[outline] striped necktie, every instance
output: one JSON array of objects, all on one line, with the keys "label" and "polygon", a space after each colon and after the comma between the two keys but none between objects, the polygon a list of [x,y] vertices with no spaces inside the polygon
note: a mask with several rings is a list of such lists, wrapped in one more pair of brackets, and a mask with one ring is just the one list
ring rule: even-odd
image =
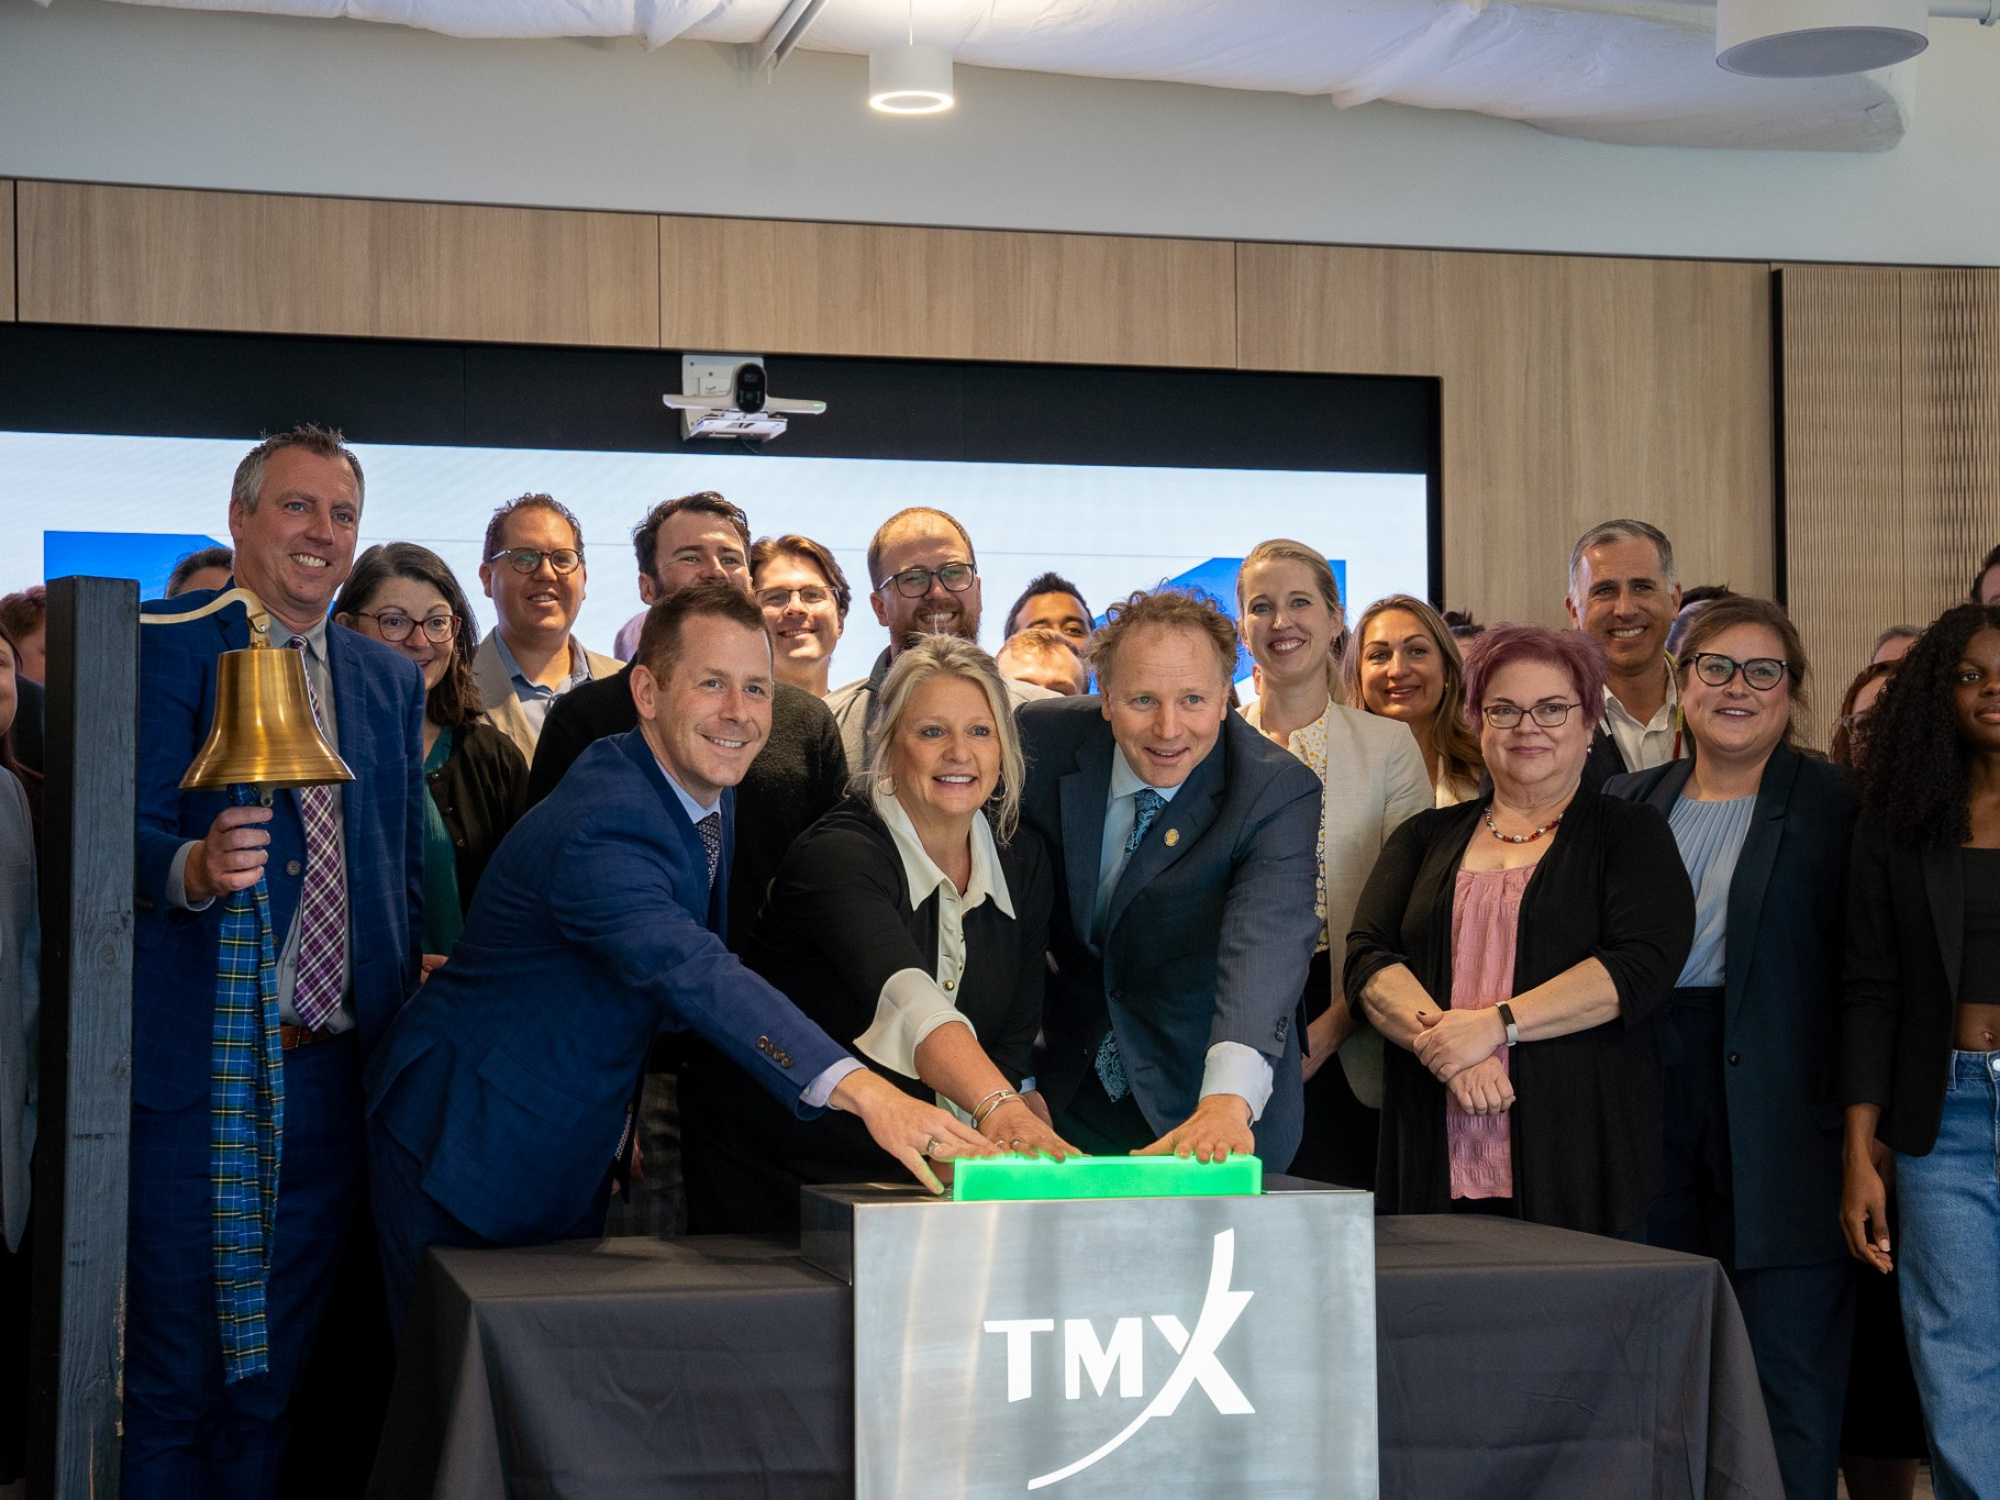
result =
[{"label": "striped necktie", "polygon": [[[300,940],[293,1006],[302,1026],[317,1030],[337,1014],[345,987],[348,905],[333,788],[325,785],[298,787],[295,793],[304,827],[307,859],[299,906]],[[318,697],[309,668],[305,673],[308,695],[317,725],[325,732]],[[302,666],[307,666],[305,637],[293,635],[288,644],[301,653]]]},{"label": "striped necktie", "polygon": [[[1124,846],[1124,860],[1114,875],[1114,880],[1121,878],[1131,859],[1166,804],[1166,799],[1152,787],[1141,787],[1134,794],[1134,824]],[[1109,1099],[1115,1103],[1129,1093],[1129,1084],[1114,1031],[1106,1030],[1094,1060],[1095,1069]]]}]

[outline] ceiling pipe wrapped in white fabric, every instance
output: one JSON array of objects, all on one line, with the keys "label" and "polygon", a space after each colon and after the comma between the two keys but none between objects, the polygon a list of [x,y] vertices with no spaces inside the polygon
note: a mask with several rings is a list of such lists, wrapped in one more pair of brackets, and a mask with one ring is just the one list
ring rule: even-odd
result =
[{"label": "ceiling pipe wrapped in white fabric", "polygon": [[[1345,107],[1377,99],[1424,108],[1480,112],[1578,138],[1633,145],[1870,151],[1892,148],[1903,134],[1906,107],[1894,74],[1777,81],[1737,77],[1715,67],[1714,8],[1697,0],[920,0],[923,39],[952,53],[960,65],[1325,96]],[[756,47],[770,38],[788,0],[121,0],[125,3],[388,22],[459,36],[637,38],[650,47],[683,39]],[[906,40],[908,0],[828,0],[799,46],[811,50],[864,56]]]}]

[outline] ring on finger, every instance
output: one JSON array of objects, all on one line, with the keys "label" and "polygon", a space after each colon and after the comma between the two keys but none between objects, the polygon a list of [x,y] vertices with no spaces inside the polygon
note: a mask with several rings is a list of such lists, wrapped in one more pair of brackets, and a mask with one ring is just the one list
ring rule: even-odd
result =
[{"label": "ring on finger", "polygon": [[934,1136],[927,1139],[921,1155],[928,1157],[934,1157],[940,1149],[940,1143]]},{"label": "ring on finger", "polygon": [[1021,1149],[1024,1144],[1022,1138],[1010,1138],[1009,1144],[1012,1149],[1017,1151]]}]

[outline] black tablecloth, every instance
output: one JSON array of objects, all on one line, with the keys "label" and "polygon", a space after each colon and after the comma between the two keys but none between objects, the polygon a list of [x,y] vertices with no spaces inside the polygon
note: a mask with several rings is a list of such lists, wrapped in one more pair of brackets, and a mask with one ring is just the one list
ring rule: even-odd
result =
[{"label": "black tablecloth", "polygon": [[[851,1289],[803,1264],[790,1241],[716,1236],[665,1242],[622,1239],[511,1251],[433,1251],[418,1290],[371,1495],[393,1500],[417,1497],[625,1500],[848,1497],[853,1485]],[[1411,1217],[1377,1220],[1381,1494],[1389,1500],[1548,1496],[1571,1500],[1780,1500],[1782,1492],[1748,1342],[1728,1283],[1714,1261],[1494,1218]]]}]

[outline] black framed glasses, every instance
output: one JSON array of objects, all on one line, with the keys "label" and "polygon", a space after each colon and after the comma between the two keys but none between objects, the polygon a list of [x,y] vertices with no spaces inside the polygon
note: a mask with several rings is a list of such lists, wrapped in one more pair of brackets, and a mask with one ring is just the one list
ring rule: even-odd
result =
[{"label": "black framed glasses", "polygon": [[1525,709],[1520,706],[1508,703],[1483,706],[1481,712],[1487,723],[1498,729],[1509,729],[1517,726],[1525,715],[1530,717],[1537,726],[1551,729],[1563,726],[1571,711],[1582,707],[1581,703],[1546,700]]},{"label": "black framed glasses", "polygon": [[374,620],[377,635],[386,643],[399,644],[407,640],[415,629],[420,627],[428,640],[436,644],[444,644],[455,638],[461,626],[461,618],[454,614],[434,614],[419,621],[401,611],[387,610],[378,612],[354,612],[359,617]]},{"label": "black framed glasses", "polygon": [[563,548],[544,550],[524,547],[504,550],[488,558],[489,563],[504,562],[521,575],[531,575],[539,570],[545,560],[557,575],[566,575],[576,570],[583,562],[582,548]]},{"label": "black framed glasses", "polygon": [[789,607],[795,595],[801,607],[811,608],[830,603],[834,597],[832,589],[825,586],[804,586],[790,589],[773,588],[760,591],[754,595],[755,602],[763,609],[769,611],[782,611]]},{"label": "black framed glasses", "polygon": [[1772,691],[1788,675],[1788,662],[1782,659],[1755,658],[1740,662],[1724,654],[1705,652],[1695,654],[1690,660],[1695,673],[1702,682],[1713,687],[1727,686],[1740,670],[1749,686],[1759,691]]},{"label": "black framed glasses", "polygon": [[951,593],[963,593],[971,587],[976,577],[976,566],[966,562],[951,562],[935,570],[917,566],[906,569],[875,585],[878,591],[885,590],[893,584],[897,592],[906,598],[919,598],[929,593],[934,580]]}]

